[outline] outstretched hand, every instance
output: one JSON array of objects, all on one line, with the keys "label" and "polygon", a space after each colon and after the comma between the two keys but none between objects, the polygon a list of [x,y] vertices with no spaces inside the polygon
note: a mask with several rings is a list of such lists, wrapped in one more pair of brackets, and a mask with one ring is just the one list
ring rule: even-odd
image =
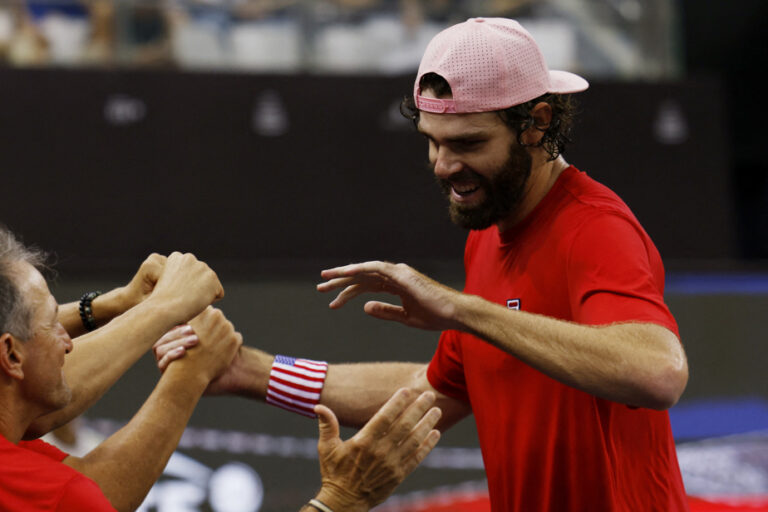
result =
[{"label": "outstretched hand", "polygon": [[433,392],[425,392],[419,395],[416,391],[404,388],[397,391],[390,399],[356,435],[343,443],[339,436],[339,423],[333,412],[325,406],[317,405],[314,410],[318,414],[319,428],[318,448],[323,486],[316,498],[334,510],[365,511],[385,500],[393,491],[421,462],[439,441],[440,433],[434,428],[441,415],[440,409],[432,406],[436,400]]},{"label": "outstretched hand", "polygon": [[379,319],[398,321],[408,326],[431,330],[443,330],[459,328],[456,315],[462,294],[427,277],[407,265],[376,261],[348,265],[322,271],[320,276],[327,281],[316,285],[319,291],[326,292],[343,289],[330,304],[331,309],[338,309],[355,297],[364,293],[387,293],[399,296],[402,306],[379,301],[368,301],[364,306],[365,312]]}]

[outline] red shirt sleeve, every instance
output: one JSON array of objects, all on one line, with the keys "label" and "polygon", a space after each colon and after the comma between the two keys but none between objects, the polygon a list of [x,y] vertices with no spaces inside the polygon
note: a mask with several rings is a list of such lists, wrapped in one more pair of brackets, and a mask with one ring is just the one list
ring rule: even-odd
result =
[{"label": "red shirt sleeve", "polygon": [[21,448],[27,449],[48,457],[56,461],[60,462],[68,456],[68,454],[54,446],[44,441],[38,439],[31,441],[22,441],[17,444]]},{"label": "red shirt sleeve", "polygon": [[115,512],[115,509],[107,499],[94,481],[82,475],[79,475],[71,480],[65,488],[57,508],[57,512],[81,512],[85,510],[96,512]]},{"label": "red shirt sleeve", "polygon": [[461,345],[456,331],[443,331],[437,349],[427,369],[427,379],[436,390],[443,394],[469,403],[462,359]]},{"label": "red shirt sleeve", "polygon": [[[86,510],[96,512],[116,512],[114,508],[104,495],[98,485],[91,479],[67,466],[66,470],[71,476],[62,489],[56,512],[81,512]],[[58,462],[62,462],[69,455],[56,447],[41,440],[21,441],[18,446],[48,457]],[[60,473],[64,470],[62,465],[62,470],[56,470]]]},{"label": "red shirt sleeve", "polygon": [[592,325],[602,325],[617,322],[651,322],[665,327],[678,335],[677,324],[663,300],[664,272],[660,256],[649,237],[634,220],[615,214],[603,213],[583,224],[575,235],[568,262],[568,280],[574,322]]}]

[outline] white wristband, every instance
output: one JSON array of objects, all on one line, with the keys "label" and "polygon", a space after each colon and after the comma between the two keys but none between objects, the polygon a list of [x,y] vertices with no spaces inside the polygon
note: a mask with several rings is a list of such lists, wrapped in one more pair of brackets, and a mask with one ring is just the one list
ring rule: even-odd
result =
[{"label": "white wristband", "polygon": [[308,503],[322,512],[333,512],[333,510],[329,507],[323,503],[316,499],[310,499]]},{"label": "white wristband", "polygon": [[280,355],[276,355],[271,370],[266,399],[268,403],[308,417],[315,418],[314,407],[320,400],[320,395],[323,388],[328,366],[326,362],[294,358]]}]

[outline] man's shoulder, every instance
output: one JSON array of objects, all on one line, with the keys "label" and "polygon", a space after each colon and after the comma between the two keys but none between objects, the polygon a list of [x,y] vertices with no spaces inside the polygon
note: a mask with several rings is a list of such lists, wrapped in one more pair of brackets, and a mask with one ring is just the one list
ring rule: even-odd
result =
[{"label": "man's shoulder", "polygon": [[61,462],[68,454],[41,440],[33,441],[22,441],[16,445],[3,445],[0,449],[4,462],[4,469],[18,473],[27,472],[31,475],[37,473],[37,478],[44,473],[46,478],[56,478],[60,480],[66,480],[79,474],[73,469]]},{"label": "man's shoulder", "polygon": [[40,439],[30,441],[21,441],[18,446],[18,448],[32,452],[48,459],[52,459],[59,462],[69,455],[55,446],[47,442]]},{"label": "man's shoulder", "polygon": [[94,481],[62,462],[68,455],[42,440],[21,441],[18,445],[2,445],[3,464],[0,470],[0,477],[5,485],[2,493],[3,500],[26,507],[34,503],[56,503],[57,510],[67,511],[82,510],[114,510],[104,496]]},{"label": "man's shoulder", "polygon": [[577,204],[598,211],[622,213],[632,215],[628,205],[610,188],[594,179],[585,172],[579,170],[575,167],[571,166],[563,176],[562,185],[564,189],[568,194],[569,198]]}]

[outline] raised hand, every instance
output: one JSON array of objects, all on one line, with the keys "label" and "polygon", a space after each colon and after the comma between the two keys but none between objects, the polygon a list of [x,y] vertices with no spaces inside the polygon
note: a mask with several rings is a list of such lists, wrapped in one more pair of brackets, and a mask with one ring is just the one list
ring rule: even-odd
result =
[{"label": "raised hand", "polygon": [[348,265],[322,271],[320,276],[328,281],[316,285],[319,291],[326,292],[343,289],[329,305],[334,309],[341,307],[354,297],[364,293],[387,293],[400,296],[401,306],[379,301],[368,301],[364,307],[365,312],[377,318],[401,322],[412,327],[433,330],[442,330],[458,328],[459,324],[456,316],[459,311],[458,305],[462,298],[462,294],[427,277],[407,265],[376,261]]},{"label": "raised hand", "polygon": [[157,301],[158,306],[166,309],[168,314],[181,323],[187,322],[191,318],[203,311],[206,307],[224,296],[224,290],[215,272],[206,264],[189,253],[182,254],[174,251],[167,259],[162,272],[155,285],[150,298]]},{"label": "raised hand", "polygon": [[441,433],[433,428],[441,416],[440,408],[432,407],[436,396],[431,392],[418,393],[413,390],[404,388],[397,391],[390,399],[355,436],[344,442],[339,437],[339,423],[333,412],[325,406],[319,405],[315,408],[319,423],[319,435],[318,448],[323,486],[316,498],[334,510],[355,511],[366,511],[385,500],[393,491],[421,462],[438,442]]},{"label": "raised hand", "polygon": [[141,302],[151,294],[164,268],[168,257],[153,253],[144,260],[132,280],[122,289],[129,302],[129,308]]}]

